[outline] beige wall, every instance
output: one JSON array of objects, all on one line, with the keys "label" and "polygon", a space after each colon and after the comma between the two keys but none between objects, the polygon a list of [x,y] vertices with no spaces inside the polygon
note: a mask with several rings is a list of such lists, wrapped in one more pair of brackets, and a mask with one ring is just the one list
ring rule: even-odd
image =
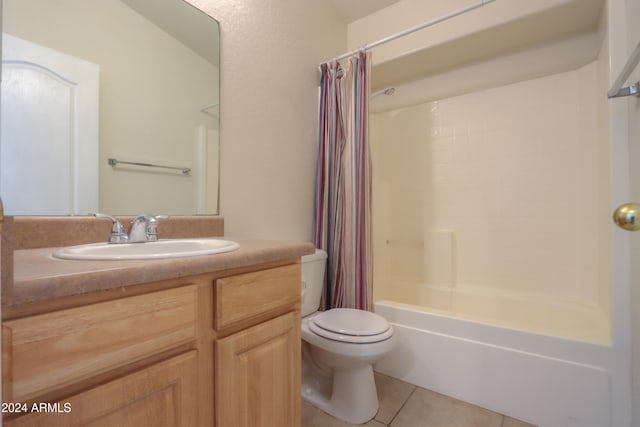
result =
[{"label": "beige wall", "polygon": [[325,3],[290,0],[189,0],[219,20],[221,27],[221,194],[220,212],[225,218],[226,234],[272,239],[311,240],[317,137],[317,95],[319,78],[317,67],[320,62],[346,50],[346,27]]}]

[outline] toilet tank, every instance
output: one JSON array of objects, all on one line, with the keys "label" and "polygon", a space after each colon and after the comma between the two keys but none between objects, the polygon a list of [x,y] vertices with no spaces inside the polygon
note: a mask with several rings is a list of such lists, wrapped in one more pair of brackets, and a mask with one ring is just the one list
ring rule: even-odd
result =
[{"label": "toilet tank", "polygon": [[302,256],[301,264],[302,276],[301,290],[302,294],[302,302],[301,315],[304,317],[318,310],[321,300],[324,283],[326,261],[327,255],[325,251],[316,248],[315,254]]}]

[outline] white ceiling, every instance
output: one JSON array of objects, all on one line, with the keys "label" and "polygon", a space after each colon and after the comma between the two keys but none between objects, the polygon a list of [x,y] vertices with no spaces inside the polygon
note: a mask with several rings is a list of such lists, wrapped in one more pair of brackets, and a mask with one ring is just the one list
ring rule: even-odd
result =
[{"label": "white ceiling", "polygon": [[329,0],[333,5],[336,10],[345,20],[348,23],[352,22],[400,1],[402,0]]}]

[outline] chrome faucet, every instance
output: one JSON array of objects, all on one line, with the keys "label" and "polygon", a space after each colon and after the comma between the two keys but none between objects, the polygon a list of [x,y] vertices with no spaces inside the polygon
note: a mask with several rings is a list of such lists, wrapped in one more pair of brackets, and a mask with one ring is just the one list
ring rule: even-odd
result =
[{"label": "chrome faucet", "polygon": [[128,237],[121,222],[116,218],[110,215],[99,213],[95,213],[94,216],[98,218],[105,218],[109,219],[113,222],[110,236],[109,243],[116,243],[114,244],[123,243],[127,243]]},{"label": "chrome faucet", "polygon": [[131,224],[128,237],[128,241],[131,243],[157,241],[157,231],[158,219],[164,219],[169,217],[165,215],[161,215],[153,216],[145,214],[138,214],[133,220]]},{"label": "chrome faucet", "polygon": [[109,243],[134,243],[158,241],[157,230],[158,220],[168,218],[166,215],[161,215],[153,216],[145,214],[140,214],[135,217],[131,223],[130,229],[128,234],[126,233],[123,225],[117,218],[106,214],[97,213],[93,215],[98,218],[105,218],[110,219],[113,223],[109,240]]}]

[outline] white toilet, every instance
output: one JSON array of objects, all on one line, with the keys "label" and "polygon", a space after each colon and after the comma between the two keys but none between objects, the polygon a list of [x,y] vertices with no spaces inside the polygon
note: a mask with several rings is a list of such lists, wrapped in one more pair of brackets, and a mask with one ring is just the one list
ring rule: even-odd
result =
[{"label": "white toilet", "polygon": [[316,250],[315,254],[302,257],[302,323],[301,327],[302,343],[302,398],[313,405],[334,416],[348,422],[358,424],[367,422],[375,416],[379,406],[373,372],[372,365],[391,351],[394,344],[393,329],[385,319],[377,314],[361,310],[349,309],[333,309],[323,312],[318,311],[324,282],[325,267],[327,255],[324,251]]}]

